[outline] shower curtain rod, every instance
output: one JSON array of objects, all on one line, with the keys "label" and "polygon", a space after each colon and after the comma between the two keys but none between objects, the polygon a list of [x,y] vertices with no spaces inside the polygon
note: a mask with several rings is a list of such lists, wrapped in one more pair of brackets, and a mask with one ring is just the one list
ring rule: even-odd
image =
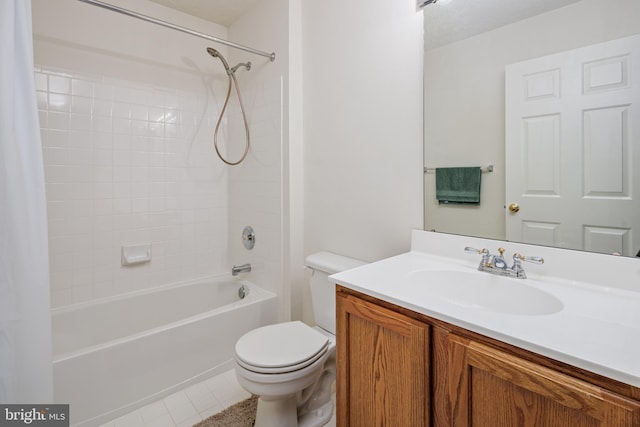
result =
[{"label": "shower curtain rod", "polygon": [[77,0],[81,2],[99,7],[126,15],[142,20],[182,32],[218,43],[234,48],[246,51],[251,53],[269,58],[271,62],[275,61],[275,52],[269,53],[212,36],[180,26],[139,13],[112,5],[98,0]]}]

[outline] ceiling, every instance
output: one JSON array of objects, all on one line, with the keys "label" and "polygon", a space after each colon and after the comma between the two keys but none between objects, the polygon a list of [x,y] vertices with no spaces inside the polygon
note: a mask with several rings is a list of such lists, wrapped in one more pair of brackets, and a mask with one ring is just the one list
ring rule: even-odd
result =
[{"label": "ceiling", "polygon": [[[582,0],[438,0],[438,2],[424,7],[425,49],[429,50],[438,47],[460,40],[533,16],[577,2]],[[156,3],[228,27],[248,10],[255,6],[259,0],[150,0]]]},{"label": "ceiling", "polygon": [[438,2],[424,7],[425,49],[428,50],[470,37],[533,16],[577,2],[582,0],[438,0]]},{"label": "ceiling", "polygon": [[153,2],[218,24],[228,27],[233,23],[248,10],[252,8],[259,0],[150,0]]}]

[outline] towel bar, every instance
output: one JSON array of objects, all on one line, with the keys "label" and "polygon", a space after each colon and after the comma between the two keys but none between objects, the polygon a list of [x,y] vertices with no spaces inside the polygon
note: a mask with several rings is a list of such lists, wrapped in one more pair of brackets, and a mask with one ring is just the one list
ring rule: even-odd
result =
[{"label": "towel bar", "polygon": [[[489,173],[494,171],[494,166],[490,164],[491,165],[488,165],[480,168],[483,173]],[[436,168],[432,167],[426,167],[425,165],[424,169],[424,173],[435,173]]]}]

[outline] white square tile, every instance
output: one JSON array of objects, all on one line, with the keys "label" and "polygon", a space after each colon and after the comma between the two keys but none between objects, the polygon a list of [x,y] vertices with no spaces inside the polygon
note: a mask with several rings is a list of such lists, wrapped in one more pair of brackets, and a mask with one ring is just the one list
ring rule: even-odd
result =
[{"label": "white square tile", "polygon": [[114,427],[139,427],[145,424],[139,411],[134,411],[114,420]]},{"label": "white square tile", "polygon": [[48,128],[50,129],[65,130],[69,130],[70,116],[68,112],[63,112],[49,111],[47,120],[48,122]]},{"label": "white square tile", "polygon": [[103,132],[108,133],[112,132],[112,118],[109,116],[93,115],[91,123],[91,130],[95,132]]},{"label": "white square tile", "polygon": [[219,405],[213,406],[203,411],[200,411],[199,415],[201,416],[203,420],[207,418],[224,410],[226,408],[221,404],[217,404]]},{"label": "white square tile", "polygon": [[92,153],[92,164],[96,166],[113,166],[113,151],[109,150],[99,149],[95,149]]},{"label": "white square tile", "polygon": [[148,120],[151,122],[160,123],[164,123],[166,119],[165,113],[163,108],[160,107],[150,106],[148,108]]},{"label": "white square tile", "polygon": [[148,212],[149,210],[149,199],[147,198],[135,198],[131,200],[131,211],[135,213]]},{"label": "white square tile", "polygon": [[71,82],[71,92],[73,95],[85,97],[93,97],[93,90],[94,84],[92,81],[86,80],[77,79],[73,78]]},{"label": "white square tile", "polygon": [[92,111],[93,101],[91,98],[78,96],[73,96],[71,102],[71,112],[84,114],[91,115]]},{"label": "white square tile", "polygon": [[93,184],[93,195],[94,199],[110,199],[114,197],[113,183],[107,182],[97,182]]},{"label": "white square tile", "polygon": [[113,166],[131,166],[132,164],[131,152],[128,150],[122,151],[124,150],[115,150],[111,153],[113,154]]},{"label": "white square tile", "polygon": [[165,127],[164,123],[150,122],[149,127],[149,136],[158,138],[160,137],[164,137],[164,133]]},{"label": "white square tile", "polygon": [[200,383],[185,390],[185,392],[192,403],[196,409],[199,413],[214,407],[221,407],[220,403],[203,383]]},{"label": "white square tile", "polygon": [[179,406],[183,406],[191,403],[188,397],[184,391],[180,391],[173,394],[163,399],[164,403],[169,410],[172,408]]},{"label": "white square tile", "polygon": [[86,132],[91,131],[93,123],[94,123],[91,115],[82,113],[74,113],[76,112],[70,114],[69,121],[69,129],[79,131],[84,131]]},{"label": "white square tile", "polygon": [[35,72],[35,84],[36,90],[41,91],[48,91],[48,78],[47,74],[39,72]]},{"label": "white square tile", "polygon": [[118,99],[113,103],[112,108],[112,114],[114,118],[117,117],[117,118],[130,119],[131,117],[132,106],[128,103]]},{"label": "white square tile", "polygon": [[149,119],[149,115],[147,107],[142,105],[131,105],[129,106],[130,112],[130,116],[132,120],[146,121]]},{"label": "white square tile", "polygon": [[173,420],[169,414],[165,415],[167,416],[163,416],[154,420],[150,423],[146,423],[144,427],[174,427],[177,425],[176,424]]},{"label": "white square tile", "polygon": [[137,120],[132,120],[132,135],[139,136],[145,136],[143,137],[149,136],[149,122],[145,121]]},{"label": "white square tile", "polygon": [[102,133],[92,132],[90,140],[93,148],[100,150],[114,150],[114,138],[113,134],[109,133]]},{"label": "white square tile", "polygon": [[72,297],[73,303],[79,303],[91,300],[94,296],[93,290],[93,286],[90,284],[86,286],[74,286],[72,289]]},{"label": "white square tile", "polygon": [[198,414],[197,414],[193,416],[180,422],[176,423],[177,427],[191,427],[195,424],[201,421],[202,421],[202,417]]},{"label": "white square tile", "polygon": [[71,108],[71,98],[69,95],[63,94],[54,93],[50,93],[48,101],[48,107],[50,111],[69,112]]},{"label": "white square tile", "polygon": [[94,98],[93,102],[92,111],[93,116],[100,116],[111,117],[112,113],[112,102],[102,99],[98,99]]},{"label": "white square tile", "polygon": [[130,182],[132,179],[132,168],[125,166],[113,166],[113,182]]},{"label": "white square tile", "polygon": [[110,101],[113,100],[114,92],[114,87],[108,84],[97,82],[94,85],[94,97],[102,100],[106,100]]},{"label": "white square tile", "polygon": [[71,289],[51,289],[51,301],[52,307],[60,307],[72,304],[73,302],[71,295]]},{"label": "white square tile", "polygon": [[49,75],[49,91],[54,93],[71,95],[71,81],[70,77],[66,76],[58,75]]},{"label": "white square tile", "polygon": [[94,182],[113,182],[113,166],[93,166],[93,178]]},{"label": "white square tile", "polygon": [[145,406],[140,409],[140,412],[145,424],[150,424],[154,421],[161,419],[163,417],[168,418],[173,423],[168,410],[163,401],[161,400]]},{"label": "white square tile", "polygon": [[95,298],[102,298],[106,297],[111,296],[114,294],[113,286],[111,282],[111,281],[107,282],[94,282],[94,294]]},{"label": "white square tile", "polygon": [[73,130],[68,133],[67,139],[69,148],[74,149],[86,149],[91,148],[92,144],[92,136],[90,132],[79,130]]},{"label": "white square tile", "polygon": [[113,124],[113,132],[119,134],[130,134],[131,132],[131,120],[127,118],[123,118],[115,117],[114,116],[112,126]]},{"label": "white square tile", "polygon": [[164,94],[163,95],[163,104],[166,109],[171,110],[176,110],[179,108],[180,104],[180,98],[179,94],[175,93],[166,93]]},{"label": "white square tile", "polygon": [[175,404],[171,407],[165,398],[165,403],[167,406],[170,414],[175,423],[178,424],[188,419],[195,417],[200,417],[197,411],[191,402],[187,398],[187,402],[182,404]]},{"label": "white square tile", "polygon": [[113,199],[98,199],[93,201],[93,211],[95,215],[110,215],[114,213]]}]

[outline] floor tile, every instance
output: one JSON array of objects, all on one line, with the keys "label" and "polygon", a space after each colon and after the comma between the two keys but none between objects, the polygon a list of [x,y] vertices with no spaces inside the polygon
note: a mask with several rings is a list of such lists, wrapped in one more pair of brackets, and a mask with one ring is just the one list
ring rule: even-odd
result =
[{"label": "floor tile", "polygon": [[[102,425],[101,427],[189,427],[201,421],[250,396],[239,384],[236,378],[234,369],[186,388],[114,420]],[[327,426],[335,427],[336,423],[335,414]]]},{"label": "floor tile", "polygon": [[150,424],[154,421],[160,418],[170,417],[169,412],[166,406],[163,401],[157,401],[140,409],[141,415],[145,424]]}]

